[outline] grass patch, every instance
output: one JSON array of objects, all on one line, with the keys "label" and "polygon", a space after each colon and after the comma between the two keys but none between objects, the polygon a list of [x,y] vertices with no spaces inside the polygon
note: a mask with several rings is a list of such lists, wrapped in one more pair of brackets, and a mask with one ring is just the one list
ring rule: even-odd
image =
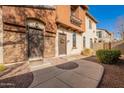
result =
[{"label": "grass patch", "polygon": [[0,72],[4,72],[2,71],[6,70],[7,67],[3,64],[0,64]]}]

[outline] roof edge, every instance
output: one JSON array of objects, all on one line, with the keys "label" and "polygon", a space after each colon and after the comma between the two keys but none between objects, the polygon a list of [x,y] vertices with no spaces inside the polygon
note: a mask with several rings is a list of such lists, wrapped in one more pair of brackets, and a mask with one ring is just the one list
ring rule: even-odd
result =
[{"label": "roof edge", "polygon": [[34,8],[44,9],[48,9],[55,10],[57,8],[53,5],[1,5],[4,6],[8,6],[21,7]]},{"label": "roof edge", "polygon": [[87,10],[90,8],[86,5],[79,5],[82,7]]},{"label": "roof edge", "polygon": [[97,28],[97,30],[103,30],[110,34],[111,36],[111,31],[110,33],[107,29],[101,28]]},{"label": "roof edge", "polygon": [[94,22],[98,23],[98,21],[94,18],[96,17],[94,17],[88,12],[86,12],[86,15],[90,17]]}]

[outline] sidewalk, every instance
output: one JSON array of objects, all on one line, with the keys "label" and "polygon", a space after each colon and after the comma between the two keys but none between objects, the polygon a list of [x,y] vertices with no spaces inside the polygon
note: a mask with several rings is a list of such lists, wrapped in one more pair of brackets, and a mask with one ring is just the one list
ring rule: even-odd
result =
[{"label": "sidewalk", "polygon": [[55,66],[61,64],[67,63],[67,62],[76,60],[84,58],[88,57],[87,56],[79,55],[70,55],[72,56],[67,56],[52,58],[48,58],[41,61],[37,61],[32,63],[30,63],[31,69],[32,71],[40,69],[49,68],[47,67]]},{"label": "sidewalk", "polygon": [[32,83],[29,87],[34,87],[41,88],[45,87],[46,88],[93,88],[97,87],[100,81],[103,74],[104,70],[103,66],[99,65],[99,64],[84,60],[83,61],[84,56],[80,55],[76,55],[74,56],[64,57],[49,59],[45,60],[45,62],[49,64],[48,66],[44,67],[45,68],[39,66],[38,69],[33,70],[35,71],[32,71],[34,78],[33,82]]}]

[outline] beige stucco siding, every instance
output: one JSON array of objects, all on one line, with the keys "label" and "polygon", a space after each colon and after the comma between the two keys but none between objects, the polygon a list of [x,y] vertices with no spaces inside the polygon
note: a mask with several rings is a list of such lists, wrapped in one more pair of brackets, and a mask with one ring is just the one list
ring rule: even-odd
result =
[{"label": "beige stucco siding", "polygon": [[58,35],[59,33],[63,33],[66,34],[67,39],[66,42],[66,48],[67,52],[66,50],[67,54],[65,55],[69,55],[80,54],[82,50],[82,35],[78,33],[76,33],[76,48],[73,48],[73,36],[72,38],[73,31],[68,30],[63,28],[58,28],[56,38],[56,57],[61,55],[59,55],[58,46],[59,48],[58,41]]},{"label": "beige stucco siding", "polygon": [[[87,16],[84,18],[86,19],[85,24],[86,22],[86,30],[82,35],[82,39],[85,35],[86,41],[86,47],[84,48],[90,48],[90,39],[91,37],[94,43],[94,39],[96,38],[97,40],[96,31],[96,23],[93,21]],[[91,20],[92,26],[91,30],[90,28],[89,30],[89,20]]]},{"label": "beige stucco siding", "polygon": [[111,35],[103,29],[97,29],[98,32],[101,32],[102,37],[97,39],[100,41],[103,42],[111,42],[112,38],[111,40]]}]

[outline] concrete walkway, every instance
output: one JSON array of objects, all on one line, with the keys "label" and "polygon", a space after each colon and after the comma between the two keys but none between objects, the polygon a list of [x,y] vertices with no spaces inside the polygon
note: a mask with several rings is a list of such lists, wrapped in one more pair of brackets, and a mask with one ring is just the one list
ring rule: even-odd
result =
[{"label": "concrete walkway", "polygon": [[[34,79],[32,83],[29,87],[46,88],[93,88],[97,87],[100,81],[103,74],[104,70],[103,66],[100,65],[92,62],[81,59],[81,56],[76,56],[78,57],[77,59],[79,60],[76,60],[76,58],[72,57],[72,61],[70,57],[66,58],[68,57],[57,58],[49,60],[46,60],[47,62],[50,61],[51,65],[50,63],[49,66],[45,67],[46,68],[40,67],[39,67],[33,71]],[[68,63],[66,62],[71,63],[76,63],[78,66],[76,68],[72,69],[68,70],[70,69],[62,69],[55,65],[60,65],[61,62],[61,65],[65,66],[64,64]]]}]

